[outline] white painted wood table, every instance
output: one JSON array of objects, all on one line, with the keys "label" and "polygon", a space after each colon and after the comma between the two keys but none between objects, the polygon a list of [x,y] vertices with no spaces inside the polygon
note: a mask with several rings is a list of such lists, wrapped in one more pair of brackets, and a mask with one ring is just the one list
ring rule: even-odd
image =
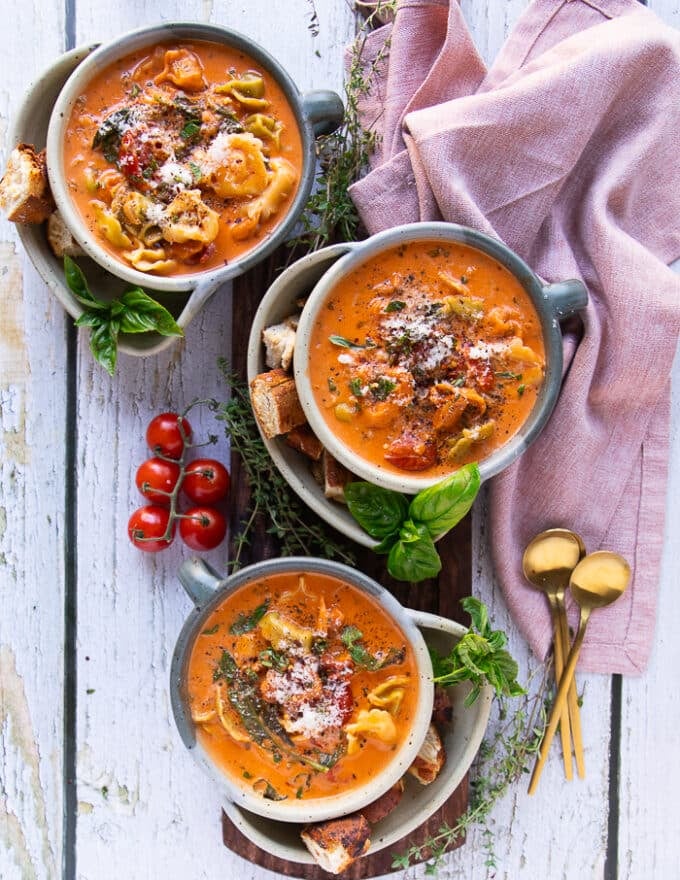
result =
[{"label": "white painted wood table", "polygon": [[[139,501],[133,484],[136,466],[147,457],[143,429],[153,414],[206,395],[225,396],[214,365],[227,351],[230,337],[230,298],[214,297],[180,345],[146,360],[122,356],[115,380],[93,365],[85,337],[76,332],[19,247],[14,229],[4,221],[0,229],[0,475],[0,879],[77,877],[81,880],[180,880],[239,877],[263,880],[269,875],[222,847],[219,797],[182,748],[171,717],[167,685],[170,654],[189,604],[174,575],[186,550],[177,545],[159,556],[142,555],[128,544],[124,526]],[[528,798],[524,786],[513,789],[492,815],[498,868],[488,870],[480,832],[472,831],[465,846],[448,857],[440,877],[480,878],[670,880],[680,877],[680,701],[679,690],[680,552],[678,546],[680,479],[680,370],[675,369],[674,454],[656,643],[649,671],[639,679],[581,676],[588,779],[564,786],[556,748],[535,797]],[[309,29],[313,7],[307,0],[172,0],[139,2],[102,0],[2,0],[0,115],[3,166],[9,148],[8,131],[27,86],[45,66],[67,48],[109,38],[133,27],[162,20],[207,20],[247,32],[281,61],[302,89],[342,86],[342,51],[354,32],[353,12],[344,0],[316,0],[318,36]],[[463,0],[462,7],[484,57],[490,62],[528,0]],[[491,605],[496,623],[507,629],[526,676],[533,665],[496,589],[486,547],[484,502],[475,510],[475,592]],[[649,0],[661,17],[680,27],[678,0]],[[217,567],[223,565],[223,550],[208,556]],[[422,876],[421,867],[394,876]]]}]

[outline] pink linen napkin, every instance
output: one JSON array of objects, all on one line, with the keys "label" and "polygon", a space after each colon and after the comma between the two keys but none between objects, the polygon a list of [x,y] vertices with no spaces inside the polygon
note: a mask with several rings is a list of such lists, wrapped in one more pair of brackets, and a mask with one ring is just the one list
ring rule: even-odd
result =
[{"label": "pink linen napkin", "polygon": [[[490,538],[498,576],[511,612],[536,654],[543,659],[550,647],[551,632],[546,600],[523,582],[521,553],[533,534],[559,524],[579,531],[589,551],[612,548],[628,559],[634,572],[632,586],[618,603],[592,616],[579,667],[592,671],[641,673],[651,650],[664,525],[669,423],[669,377],[680,329],[680,280],[666,265],[680,256],[680,36],[635,0],[534,0],[525,11],[491,69],[487,71],[475,49],[456,0],[407,0],[398,4],[395,20],[370,36],[366,56],[369,61],[390,37],[389,57],[378,66],[377,81],[361,107],[365,124],[375,124],[381,139],[370,172],[349,190],[369,233],[406,222],[443,219],[468,225],[501,238],[549,282],[579,276],[589,288],[590,303],[583,317],[583,335],[565,337],[565,374],[559,403],[545,431],[517,463],[492,481]],[[570,619],[577,624],[577,608],[570,608]]]}]

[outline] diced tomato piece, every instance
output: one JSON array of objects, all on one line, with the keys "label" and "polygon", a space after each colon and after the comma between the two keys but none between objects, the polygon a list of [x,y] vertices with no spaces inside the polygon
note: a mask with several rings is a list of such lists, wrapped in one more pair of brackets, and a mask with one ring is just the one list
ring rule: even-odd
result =
[{"label": "diced tomato piece", "polygon": [[145,166],[149,159],[149,149],[148,145],[144,143],[140,144],[131,130],[125,132],[121,139],[118,154],[118,165],[121,172],[128,178],[141,178]]},{"label": "diced tomato piece", "polygon": [[345,677],[340,679],[333,679],[333,692],[336,704],[341,714],[341,724],[345,724],[350,718],[353,712],[354,704],[350,683]]},{"label": "diced tomato piece", "polygon": [[420,436],[411,431],[407,431],[391,443],[385,455],[386,460],[400,469],[410,471],[421,471],[433,465],[436,460],[436,445],[432,439]]},{"label": "diced tomato piece", "polygon": [[495,374],[489,362],[484,360],[472,360],[468,362],[467,373],[470,380],[482,391],[489,391],[495,386]]}]

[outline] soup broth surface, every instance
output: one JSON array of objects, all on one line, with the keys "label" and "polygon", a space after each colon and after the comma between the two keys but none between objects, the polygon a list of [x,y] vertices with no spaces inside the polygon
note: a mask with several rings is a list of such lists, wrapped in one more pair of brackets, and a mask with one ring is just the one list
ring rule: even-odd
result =
[{"label": "soup broth surface", "polygon": [[316,402],[332,433],[361,458],[390,473],[414,472],[443,477],[464,464],[486,458],[515,435],[531,411],[544,377],[544,349],[539,318],[525,289],[504,267],[482,252],[463,244],[420,241],[397,246],[365,261],[339,281],[320,310],[312,330],[308,372]]}]

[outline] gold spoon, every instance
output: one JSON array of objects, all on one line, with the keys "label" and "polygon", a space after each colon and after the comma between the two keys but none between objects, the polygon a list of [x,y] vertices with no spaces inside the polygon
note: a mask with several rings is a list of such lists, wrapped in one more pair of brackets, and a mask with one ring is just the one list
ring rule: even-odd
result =
[{"label": "gold spoon", "polygon": [[569,687],[573,676],[591,612],[595,609],[607,606],[620,597],[628,586],[630,579],[630,566],[620,555],[607,551],[599,551],[585,556],[572,572],[569,585],[573,596],[581,609],[579,627],[564,670],[537,760],[532,775],[528,792],[533,795],[537,785],[563,709]]},{"label": "gold spoon", "polygon": [[[573,531],[561,528],[544,530],[531,541],[524,552],[523,561],[524,575],[533,586],[545,593],[550,606],[554,637],[554,668],[556,684],[562,676],[565,659],[570,649],[568,625],[564,601],[565,590],[571,573],[579,561],[585,554],[585,547],[581,538]],[[577,770],[580,778],[585,778],[585,771],[579,707],[575,679],[572,680],[568,693],[568,709],[563,710],[560,720],[560,730],[566,780],[572,780],[571,743],[570,732],[573,737]]]}]

